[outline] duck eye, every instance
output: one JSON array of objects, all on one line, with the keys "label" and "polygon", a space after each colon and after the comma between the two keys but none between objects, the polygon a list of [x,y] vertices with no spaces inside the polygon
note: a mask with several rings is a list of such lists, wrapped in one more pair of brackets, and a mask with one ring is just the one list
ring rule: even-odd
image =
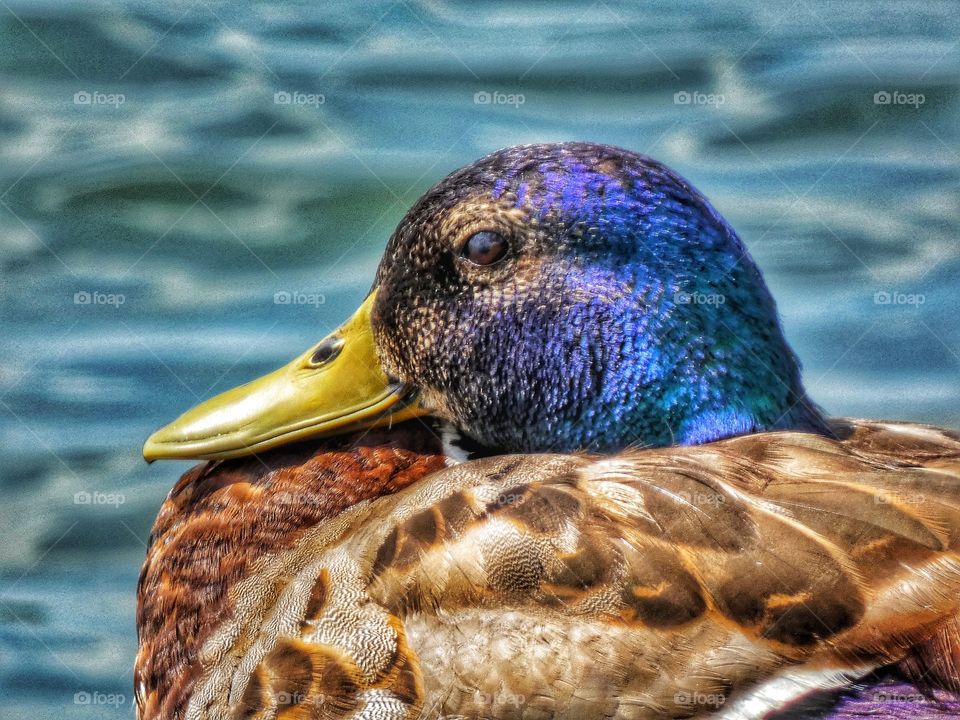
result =
[{"label": "duck eye", "polygon": [[325,339],[318,345],[310,359],[310,364],[314,366],[319,366],[330,362],[338,356],[342,349],[344,344],[343,339],[337,336],[332,336]]},{"label": "duck eye", "polygon": [[503,236],[497,233],[489,231],[481,231],[472,235],[465,244],[461,252],[461,256],[473,264],[481,266],[489,266],[499,261],[506,255],[510,245]]}]

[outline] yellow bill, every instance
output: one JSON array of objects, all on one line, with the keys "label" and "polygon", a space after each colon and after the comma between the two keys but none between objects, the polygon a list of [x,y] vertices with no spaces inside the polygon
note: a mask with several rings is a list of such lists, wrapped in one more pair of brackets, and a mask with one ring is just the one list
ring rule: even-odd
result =
[{"label": "yellow bill", "polygon": [[296,440],[334,435],[355,430],[398,422],[426,414],[414,389],[407,385],[390,381],[380,365],[375,346],[370,317],[376,293],[374,291],[345,324],[318,344],[285,366],[263,377],[223,393],[198,405],[149,437],[143,448],[144,459],[223,459],[248,455]]}]

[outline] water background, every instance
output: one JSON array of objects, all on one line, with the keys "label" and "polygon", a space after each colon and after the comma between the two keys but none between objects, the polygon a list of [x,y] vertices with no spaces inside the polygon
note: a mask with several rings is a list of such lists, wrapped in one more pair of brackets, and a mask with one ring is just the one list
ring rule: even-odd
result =
[{"label": "water background", "polygon": [[386,238],[409,204],[446,173],[498,147],[527,142],[579,139],[613,143],[650,154],[673,166],[703,191],[742,234],[778,299],[788,335],[803,360],[809,391],[830,413],[908,419],[960,427],[960,191],[960,13],[956,2],[674,2],[619,5],[612,2],[483,4],[446,2],[320,3],[0,0],[0,717],[132,717],[135,584],[151,522],[165,494],[189,463],[144,464],[138,452],[147,434],[202,398],[274,368],[332,329],[365,294]]}]

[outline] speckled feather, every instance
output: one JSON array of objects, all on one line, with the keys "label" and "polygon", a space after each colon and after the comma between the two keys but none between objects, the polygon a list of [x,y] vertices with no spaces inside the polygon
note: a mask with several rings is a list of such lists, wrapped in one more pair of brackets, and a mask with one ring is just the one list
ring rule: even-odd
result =
[{"label": "speckled feather", "polygon": [[232,616],[233,602],[228,593],[253,572],[259,558],[297,543],[304,532],[359,502],[397,491],[446,465],[438,436],[419,425],[330,440],[305,446],[292,445],[260,457],[198,466],[184,475],[170,493],[155,522],[138,587],[137,619],[139,647],[134,678],[142,717],[180,717],[199,674],[199,650],[215,631],[218,623]]},{"label": "speckled feather", "polygon": [[[397,479],[388,469],[366,503],[315,513],[315,478],[331,469],[346,483],[344,455],[306,447],[264,457],[272,472],[257,471],[255,461],[230,461],[188,474],[160,516],[141,584],[141,649],[137,672],[141,718],[399,718],[455,716],[502,718],[611,718],[758,717],[757,700],[775,680],[787,686],[774,694],[779,704],[808,690],[849,681],[879,666],[898,662],[929,684],[956,682],[957,632],[960,592],[960,438],[922,426],[837,422],[838,440],[801,433],[763,433],[693,448],[650,450],[607,457],[540,455],[494,457],[447,468],[396,493]],[[214,585],[222,601],[204,600],[184,633],[181,614],[191,612],[187,597]],[[265,507],[261,494],[275,491],[304,501]],[[160,674],[157,663],[176,647],[182,653],[176,666]],[[218,537],[216,548],[187,538]]]}]

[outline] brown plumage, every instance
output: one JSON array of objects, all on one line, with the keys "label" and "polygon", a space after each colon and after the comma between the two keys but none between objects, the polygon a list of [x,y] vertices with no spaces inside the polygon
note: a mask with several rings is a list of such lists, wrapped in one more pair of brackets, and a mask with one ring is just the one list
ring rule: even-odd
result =
[{"label": "brown plumage", "polygon": [[417,422],[360,437],[288,447],[254,458],[198,466],[181,479],[158,517],[139,589],[138,705],[140,718],[477,717],[569,718],[754,717],[809,690],[826,688],[895,662],[928,684],[956,684],[960,603],[960,437],[955,433],[909,424],[834,421],[837,439],[792,432],[751,435],[695,447],[652,449],[604,457],[577,455],[498,456],[448,467],[432,434]]},{"label": "brown plumage", "polygon": [[254,571],[257,560],[295,545],[305,533],[357,503],[397,491],[445,465],[438,440],[418,425],[310,444],[286,446],[264,456],[197,466],[183,476],[171,491],[156,520],[139,582],[137,621],[140,645],[135,672],[139,711],[143,717],[181,717],[200,670],[199,652],[219,624],[232,615],[234,605],[229,593]]}]

